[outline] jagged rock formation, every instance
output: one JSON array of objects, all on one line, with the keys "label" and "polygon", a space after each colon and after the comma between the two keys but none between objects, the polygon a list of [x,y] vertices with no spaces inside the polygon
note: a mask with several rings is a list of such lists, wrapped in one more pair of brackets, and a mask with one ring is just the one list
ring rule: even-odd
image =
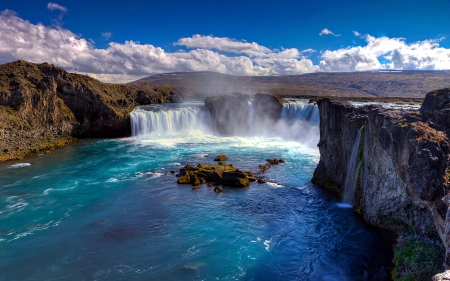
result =
[{"label": "jagged rock formation", "polygon": [[166,86],[152,86],[148,84],[126,85],[105,84],[87,76],[69,73],[58,67],[46,63],[40,64],[29,63],[24,61],[18,61],[0,66],[0,160],[14,159],[35,151],[43,150],[58,146],[62,146],[76,138],[97,137],[116,137],[129,135],[131,131],[130,126],[129,114],[136,105],[182,101],[182,93],[185,89]]},{"label": "jagged rock formation", "polygon": [[420,111],[384,109],[380,106],[368,106],[361,108],[355,108],[348,103],[323,99],[318,102],[320,114],[320,138],[319,147],[321,158],[313,176],[312,182],[331,189],[338,193],[342,191],[345,181],[350,154],[358,131],[362,130],[361,141],[359,145],[359,170],[354,171],[358,179],[355,189],[355,197],[353,204],[356,210],[361,213],[365,220],[372,225],[400,232],[406,228],[412,229],[416,234],[431,235],[438,233],[447,251],[446,264],[450,266],[450,212],[448,212],[449,197],[445,197],[449,191],[449,182],[448,169],[450,157],[449,125],[450,109],[450,89],[431,91],[426,97]]},{"label": "jagged rock formation", "polygon": [[205,98],[204,102],[206,107],[210,112],[213,119],[214,125],[216,132],[222,135],[246,135],[252,125],[254,128],[266,127],[274,124],[279,120],[283,105],[282,106],[283,100],[273,95],[261,94],[259,93],[254,96],[252,111],[249,104],[250,96],[242,93],[232,93]]}]

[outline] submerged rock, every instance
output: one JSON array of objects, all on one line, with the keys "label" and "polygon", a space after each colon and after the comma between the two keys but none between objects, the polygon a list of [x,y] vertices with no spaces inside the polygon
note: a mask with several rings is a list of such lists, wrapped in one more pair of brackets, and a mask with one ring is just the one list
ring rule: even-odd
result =
[{"label": "submerged rock", "polygon": [[277,165],[283,163],[285,163],[285,161],[281,159],[277,158],[271,158],[266,160],[269,164],[273,165]]}]

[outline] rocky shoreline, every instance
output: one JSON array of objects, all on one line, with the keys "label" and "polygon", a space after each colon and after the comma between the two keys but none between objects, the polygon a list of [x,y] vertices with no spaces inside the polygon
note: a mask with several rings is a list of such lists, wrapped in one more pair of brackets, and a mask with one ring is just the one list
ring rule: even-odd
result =
[{"label": "rocky shoreline", "polygon": [[146,83],[134,85],[119,85],[102,83],[88,76],[70,73],[56,66],[45,63],[41,64],[36,64],[23,61],[16,62],[0,65],[0,161],[19,159],[36,152],[46,151],[72,143],[76,138],[107,137],[122,137],[130,135],[130,112],[138,105],[174,102],[183,102],[184,93],[188,93],[189,89],[169,86],[153,86]]}]

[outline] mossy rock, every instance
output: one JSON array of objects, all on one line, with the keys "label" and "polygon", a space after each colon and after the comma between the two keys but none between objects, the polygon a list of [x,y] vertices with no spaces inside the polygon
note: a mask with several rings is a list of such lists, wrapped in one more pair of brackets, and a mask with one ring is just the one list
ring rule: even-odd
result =
[{"label": "mossy rock", "polygon": [[405,281],[414,280],[420,281],[431,280],[432,276],[444,270],[442,263],[444,261],[445,253],[445,248],[434,240],[423,236],[415,235],[403,236],[399,237],[398,242],[394,247],[394,268],[391,273],[393,281]]},{"label": "mossy rock", "polygon": [[222,154],[217,156],[214,158],[214,161],[224,161],[228,160],[228,157],[226,155]]},{"label": "mossy rock", "polygon": [[183,175],[185,176],[180,176],[177,181],[178,184],[190,184],[191,180],[190,181],[190,176],[188,175]]}]

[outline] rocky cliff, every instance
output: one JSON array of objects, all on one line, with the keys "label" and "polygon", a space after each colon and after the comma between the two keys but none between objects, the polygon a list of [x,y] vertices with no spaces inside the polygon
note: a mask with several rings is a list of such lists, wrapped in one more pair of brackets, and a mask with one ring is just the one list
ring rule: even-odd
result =
[{"label": "rocky cliff", "polygon": [[271,95],[258,93],[254,95],[252,104],[248,103],[252,96],[240,93],[230,93],[206,98],[204,102],[206,107],[210,112],[213,120],[215,131],[221,135],[247,135],[250,130],[256,130],[272,126],[279,120],[284,102],[281,98]]},{"label": "rocky cliff", "polygon": [[[349,187],[344,181],[350,172],[357,176],[354,184],[349,185],[354,195],[352,203],[355,209],[372,225],[392,230],[398,233],[410,232],[427,236],[438,234],[446,249],[446,266],[450,266],[450,214],[447,210],[449,201],[446,196],[449,191],[449,180],[448,169],[450,157],[450,143],[449,139],[450,119],[450,88],[428,93],[420,111],[386,109],[379,106],[354,107],[348,103],[323,99],[318,102],[321,120],[319,149],[321,154],[320,161],[314,173],[312,182],[330,189],[339,194]],[[356,145],[358,150],[354,160],[358,163],[354,169],[347,170],[352,150]],[[360,143],[354,144],[359,130],[361,134]]]},{"label": "rocky cliff", "polygon": [[136,105],[182,101],[183,93],[186,89],[167,86],[152,86],[146,83],[134,85],[125,85],[105,84],[87,76],[69,73],[58,67],[46,63],[42,64],[35,64],[21,61],[0,65],[0,160],[17,159],[30,153],[64,145],[70,142],[75,138],[128,136],[131,132],[129,114]]}]

